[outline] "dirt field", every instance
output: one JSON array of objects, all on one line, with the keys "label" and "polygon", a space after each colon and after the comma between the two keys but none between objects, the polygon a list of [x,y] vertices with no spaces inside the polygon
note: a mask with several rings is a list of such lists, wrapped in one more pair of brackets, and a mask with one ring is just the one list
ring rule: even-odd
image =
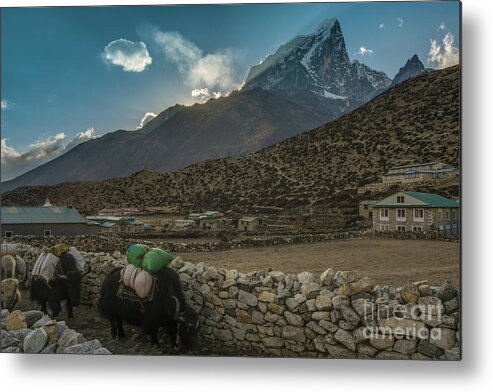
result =
[{"label": "dirt field", "polygon": [[287,273],[293,273],[308,271],[319,274],[331,266],[334,270],[357,270],[363,275],[370,277],[374,283],[398,286],[412,281],[423,280],[427,279],[431,284],[440,284],[449,279],[459,288],[459,244],[451,242],[423,240],[403,240],[384,238],[354,238],[356,239],[338,240],[308,244],[289,245],[260,248],[237,249],[219,252],[187,253],[181,255],[184,260],[197,263],[202,261],[207,264],[230,269],[237,269],[243,272],[255,271],[267,267]]}]

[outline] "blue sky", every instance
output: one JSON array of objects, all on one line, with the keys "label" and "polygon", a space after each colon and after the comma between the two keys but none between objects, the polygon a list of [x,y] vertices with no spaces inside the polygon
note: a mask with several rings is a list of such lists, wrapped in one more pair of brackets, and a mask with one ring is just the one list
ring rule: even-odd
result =
[{"label": "blue sky", "polygon": [[[457,50],[459,39],[459,4],[455,2],[438,2],[398,3],[362,3],[221,5],[117,7],[79,7],[2,9],[1,20],[2,180],[9,179],[53,158],[82,141],[118,129],[135,130],[146,113],[157,113],[177,103],[192,104],[205,96],[192,97],[192,91],[225,94],[242,84],[250,68],[296,35],[311,33],[323,19],[334,17],[340,20],[349,56],[393,77],[406,60],[416,53],[427,67],[437,68],[446,63],[447,49]],[[436,62],[427,63],[431,45],[430,40],[435,40]]]}]

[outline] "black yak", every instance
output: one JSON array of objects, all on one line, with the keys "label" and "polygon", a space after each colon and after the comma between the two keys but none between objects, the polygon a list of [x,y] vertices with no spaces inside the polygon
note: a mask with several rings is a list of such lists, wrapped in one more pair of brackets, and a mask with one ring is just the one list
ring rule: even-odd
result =
[{"label": "black yak", "polygon": [[160,327],[165,327],[170,338],[172,349],[177,346],[177,336],[179,336],[182,350],[192,350],[196,347],[199,322],[199,314],[187,304],[178,274],[173,269],[165,267],[154,274],[156,280],[152,299],[142,302],[135,294],[133,298],[123,298],[117,294],[120,289],[120,279],[122,268],[118,268],[109,273],[102,284],[98,306],[101,316],[109,320],[111,325],[111,333],[114,338],[124,339],[123,321],[136,326],[142,326],[142,331],[151,336],[151,343],[159,346],[157,334]]}]

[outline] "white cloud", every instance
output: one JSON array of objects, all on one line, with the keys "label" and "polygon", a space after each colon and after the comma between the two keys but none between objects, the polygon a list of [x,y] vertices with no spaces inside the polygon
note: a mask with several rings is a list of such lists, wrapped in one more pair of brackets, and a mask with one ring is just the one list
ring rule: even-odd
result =
[{"label": "white cloud", "polygon": [[441,22],[437,29],[437,31],[444,30],[445,30],[446,27],[444,22]]},{"label": "white cloud", "polygon": [[140,129],[142,128],[149,122],[157,116],[155,113],[151,112],[150,112],[145,113],[145,114],[140,121],[139,126],[135,129]]},{"label": "white cloud", "polygon": [[14,178],[19,175],[47,162],[51,160],[73,148],[77,145],[92,138],[97,137],[91,127],[85,131],[79,132],[72,140],[67,143],[65,133],[61,132],[38,141],[29,145],[25,151],[19,151],[8,144],[8,140],[4,138],[1,139],[1,175],[2,181]]},{"label": "white cloud", "polygon": [[[234,70],[234,55],[231,50],[225,49],[206,54],[194,43],[176,32],[163,32],[158,30],[154,30],[153,37],[156,42],[164,53],[168,60],[172,61],[177,67],[187,86],[193,89],[192,93],[192,97],[203,97],[207,94],[199,93],[203,89],[220,91],[224,95],[226,91],[231,91],[236,85],[236,78]],[[197,89],[199,95],[194,96],[193,93]]]},{"label": "white cloud", "polygon": [[191,91],[191,95],[193,99],[198,101],[202,103],[206,102],[211,96],[208,88],[204,87],[205,88],[196,88]]},{"label": "white cloud", "polygon": [[13,105],[12,102],[9,101],[5,99],[2,99],[1,102],[1,110],[6,110],[11,109]]},{"label": "white cloud", "polygon": [[400,28],[404,25],[404,20],[402,18],[398,17],[397,20],[399,29]]},{"label": "white cloud", "polygon": [[385,28],[384,23],[380,23],[382,24],[379,24],[379,29],[384,29]]},{"label": "white cloud", "polygon": [[454,44],[454,39],[453,35],[449,31],[445,36],[442,41],[442,45],[438,44],[436,40],[432,39],[430,41],[430,47],[427,59],[428,62],[437,66],[437,68],[442,69],[459,63],[459,50]]},{"label": "white cloud", "polygon": [[364,56],[368,56],[373,54],[373,50],[371,49],[366,48],[362,46],[361,46],[358,51],[357,54],[364,57]]},{"label": "white cloud", "polygon": [[106,61],[114,65],[122,66],[124,72],[142,72],[152,63],[152,59],[148,52],[144,42],[135,42],[124,39],[119,39],[109,43],[104,49],[103,56]]},{"label": "white cloud", "polygon": [[76,135],[73,140],[68,143],[63,150],[68,151],[78,145],[86,141],[94,138],[97,137],[93,128],[89,128],[85,131],[82,131],[76,134]]}]

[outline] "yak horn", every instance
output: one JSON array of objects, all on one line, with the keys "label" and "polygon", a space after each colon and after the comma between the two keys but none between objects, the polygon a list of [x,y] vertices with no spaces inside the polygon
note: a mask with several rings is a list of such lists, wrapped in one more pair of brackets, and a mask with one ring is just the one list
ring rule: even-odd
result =
[{"label": "yak horn", "polygon": [[178,315],[180,314],[180,304],[178,298],[174,296],[171,297],[174,299],[176,303],[176,307],[174,316],[175,320],[178,319]]}]

